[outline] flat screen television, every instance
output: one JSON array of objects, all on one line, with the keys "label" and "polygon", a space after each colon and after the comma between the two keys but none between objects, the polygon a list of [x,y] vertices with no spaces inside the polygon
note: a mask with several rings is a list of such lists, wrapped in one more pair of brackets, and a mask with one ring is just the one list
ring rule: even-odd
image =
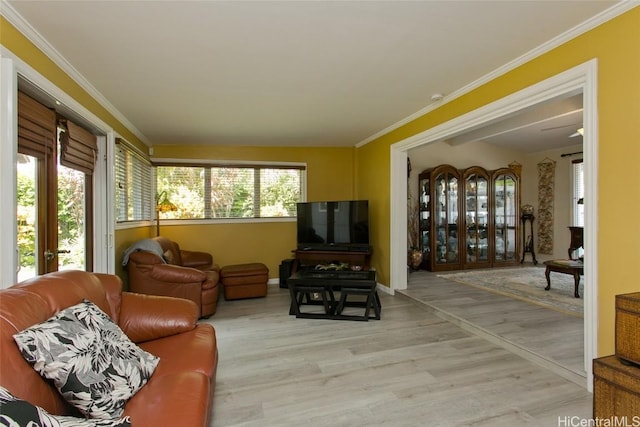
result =
[{"label": "flat screen television", "polygon": [[369,251],[369,212],[367,199],[346,201],[301,202],[297,204],[297,246],[299,250],[336,250]]}]

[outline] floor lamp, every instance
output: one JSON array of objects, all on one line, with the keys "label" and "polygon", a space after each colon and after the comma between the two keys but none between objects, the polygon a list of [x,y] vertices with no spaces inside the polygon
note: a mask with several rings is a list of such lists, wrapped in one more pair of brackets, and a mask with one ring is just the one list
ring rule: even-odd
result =
[{"label": "floor lamp", "polygon": [[173,212],[178,210],[178,207],[170,201],[168,200],[168,196],[166,191],[162,191],[157,197],[156,202],[157,202],[156,207],[156,235],[160,237],[160,213],[169,212]]}]

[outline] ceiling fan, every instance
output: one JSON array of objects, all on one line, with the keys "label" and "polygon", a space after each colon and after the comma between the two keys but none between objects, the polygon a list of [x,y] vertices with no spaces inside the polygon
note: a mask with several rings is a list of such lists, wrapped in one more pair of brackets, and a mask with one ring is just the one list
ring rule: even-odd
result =
[{"label": "ceiling fan", "polygon": [[577,128],[576,132],[575,132],[568,137],[572,137],[583,136],[584,134],[584,130],[582,127],[578,129]]}]

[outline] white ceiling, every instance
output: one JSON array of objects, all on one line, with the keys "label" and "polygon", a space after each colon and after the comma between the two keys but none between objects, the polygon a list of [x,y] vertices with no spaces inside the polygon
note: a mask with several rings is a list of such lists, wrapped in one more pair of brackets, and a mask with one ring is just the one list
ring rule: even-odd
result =
[{"label": "white ceiling", "polygon": [[[614,1],[156,1],[57,1],[10,1],[4,2],[22,17],[123,116],[134,126],[138,135],[149,144],[200,144],[353,146],[429,106],[433,93],[449,95],[611,7]],[[582,114],[569,117],[565,114],[576,109],[574,104],[556,113],[565,119],[559,124],[538,115],[529,119],[544,123],[545,129],[561,126],[580,123]],[[495,129],[492,139],[504,144],[515,138]],[[553,131],[537,132],[550,136]],[[530,128],[522,123],[515,127]]]}]

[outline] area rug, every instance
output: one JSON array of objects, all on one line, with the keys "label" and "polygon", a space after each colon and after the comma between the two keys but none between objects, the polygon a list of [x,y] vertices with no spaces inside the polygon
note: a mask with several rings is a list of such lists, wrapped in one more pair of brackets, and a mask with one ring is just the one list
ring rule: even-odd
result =
[{"label": "area rug", "polygon": [[438,276],[459,283],[475,287],[532,303],[541,305],[571,314],[583,316],[584,279],[581,278],[579,289],[580,298],[574,298],[574,280],[570,275],[551,272],[551,288],[548,292],[543,289],[547,286],[544,267],[519,267],[515,268],[506,268],[437,274]]}]

